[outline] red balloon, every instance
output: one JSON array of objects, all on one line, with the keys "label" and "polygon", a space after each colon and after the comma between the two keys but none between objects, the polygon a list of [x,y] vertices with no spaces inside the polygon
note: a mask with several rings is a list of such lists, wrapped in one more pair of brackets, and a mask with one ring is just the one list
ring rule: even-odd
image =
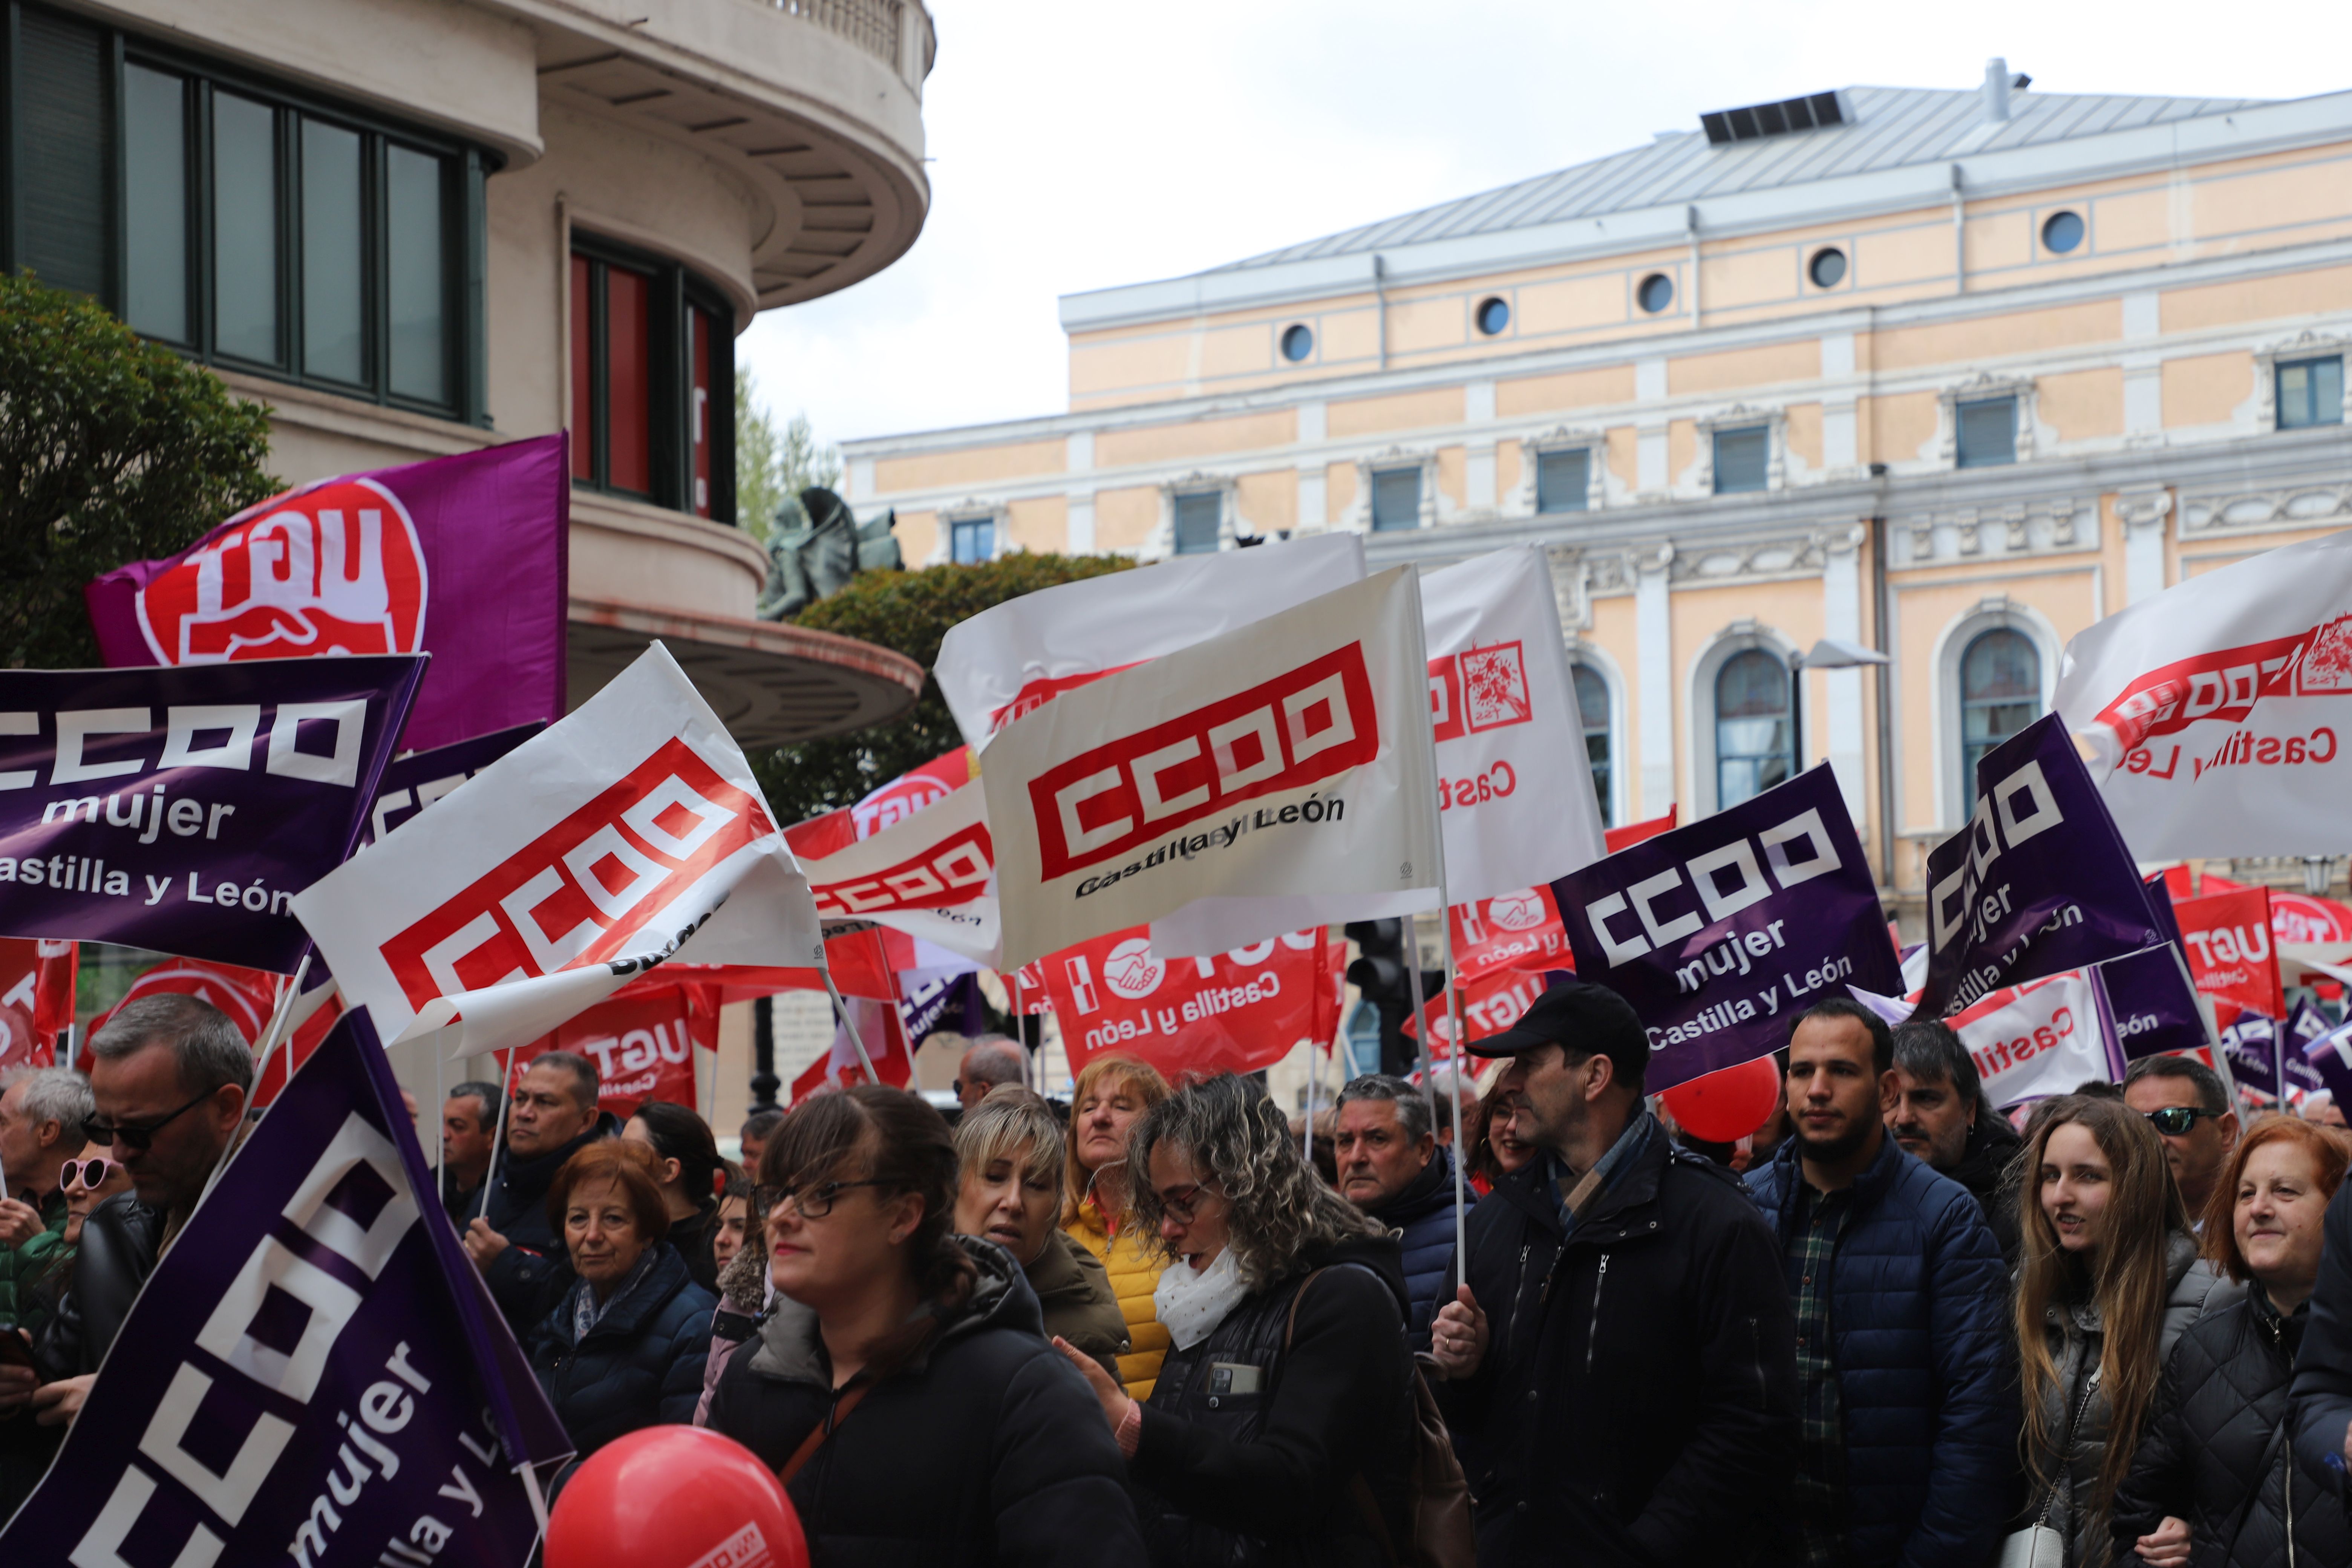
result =
[{"label": "red balloon", "polygon": [[645,1428],[612,1441],[586,1460],[566,1481],[553,1507],[546,1540],[545,1568],[681,1568],[720,1562],[737,1568],[809,1568],[809,1554],[801,1525],[782,1483],[750,1450],[709,1429],[673,1425]]},{"label": "red balloon", "polygon": [[1710,1142],[1731,1142],[1754,1132],[1770,1117],[1781,1096],[1780,1076],[1775,1058],[1767,1056],[1693,1079],[1664,1091],[1661,1098],[1676,1123],[1695,1138]]}]

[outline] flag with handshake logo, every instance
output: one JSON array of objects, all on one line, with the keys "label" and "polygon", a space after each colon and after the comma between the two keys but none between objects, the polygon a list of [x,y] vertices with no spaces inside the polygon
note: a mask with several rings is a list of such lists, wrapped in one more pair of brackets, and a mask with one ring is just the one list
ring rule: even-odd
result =
[{"label": "flag with handshake logo", "polygon": [[517,747],[297,897],[291,906],[323,953],[351,1005],[368,1006],[383,1036],[394,1043],[446,1028],[445,1055],[473,1055],[535,1039],[681,951],[698,963],[824,967],[824,945],[810,889],[767,808],[742,753],[666,649],[658,642],[569,718]]},{"label": "flag with handshake logo", "polygon": [[1436,784],[1417,580],[1401,567],[1349,584],[1246,626],[1065,692],[998,732],[986,752],[982,774],[998,870],[1005,968],[1112,931],[1149,924],[1151,951],[1164,959],[1218,952],[1328,921],[1412,913],[1438,903],[1441,868]]}]

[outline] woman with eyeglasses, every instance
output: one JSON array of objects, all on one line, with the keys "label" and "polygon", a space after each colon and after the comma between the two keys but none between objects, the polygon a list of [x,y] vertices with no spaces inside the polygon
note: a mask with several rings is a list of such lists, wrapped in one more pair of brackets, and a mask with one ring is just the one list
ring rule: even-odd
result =
[{"label": "woman with eyeglasses", "polygon": [[957,1233],[993,1241],[1010,1252],[1039,1301],[1045,1333],[1076,1345],[1115,1376],[1118,1354],[1129,1344],[1124,1321],[1102,1263],[1055,1226],[1061,1205],[1065,1140],[1059,1121],[1045,1100],[1018,1086],[999,1086],[961,1116],[953,1131],[961,1169],[954,1223]]},{"label": "woman with eyeglasses", "polygon": [[2043,1550],[2061,1548],[2073,1568],[2096,1568],[2110,1562],[2110,1519],[2119,1485],[2127,1475],[2152,1415],[2160,1374],[2179,1339],[2199,1318],[2236,1300],[2240,1292],[2201,1258],[2160,1139],[2146,1119],[2119,1100],[2071,1095],[2045,1107],[2021,1155],[2029,1185],[2021,1210],[2023,1236],[2013,1310],[2020,1355],[2027,1504],[2018,1529],[2043,1531]]},{"label": "woman with eyeglasses", "polygon": [[1152,1563],[1162,1566],[1393,1563],[1410,1542],[1406,1502],[1414,1408],[1401,1250],[1394,1237],[1325,1185],[1304,1163],[1280,1110],[1252,1083],[1230,1073],[1181,1089],[1138,1119],[1129,1142],[1138,1221],[1156,1232],[1168,1264],[1156,1295],[1159,1315],[1173,1340],[1150,1400],[1139,1403],[1072,1346],[1062,1349],[1095,1389],[1103,1422],[1125,1455]]},{"label": "woman with eyeglasses", "polygon": [[1170,1096],[1169,1085],[1157,1070],[1137,1058],[1113,1053],[1095,1056],[1074,1082],[1065,1168],[1062,1228],[1104,1265],[1126,1325],[1129,1348],[1118,1356],[1118,1378],[1133,1398],[1148,1399],[1171,1341],[1156,1316],[1154,1299],[1164,1265],[1148,1230],[1136,1225],[1131,1204],[1128,1138],[1138,1118]]},{"label": "woman with eyeglasses", "polygon": [[1144,1560],[1117,1451],[1081,1382],[1045,1340],[1035,1297],[1003,1248],[951,1234],[959,1162],[946,1121],[914,1094],[866,1083],[798,1105],[764,1146],[754,1209],[762,1215],[774,1301],[754,1333],[725,1362],[706,1425],[748,1447],[784,1481],[817,1565],[1137,1565]]},{"label": "woman with eyeglasses", "polygon": [[699,1394],[716,1299],[690,1278],[685,1260],[666,1238],[671,1225],[656,1158],[646,1144],[607,1139],[582,1149],[566,1161],[551,1184],[547,1203],[551,1225],[562,1240],[578,1279],[531,1335],[527,1348],[533,1369],[582,1459],[609,1441],[646,1426],[690,1421]]},{"label": "woman with eyeglasses", "polygon": [[2318,1128],[2287,1115],[2260,1121],[2227,1159],[2210,1201],[2202,1233],[2207,1252],[2231,1279],[2249,1285],[2245,1300],[2208,1314],[2182,1335],[2165,1369],[2150,1427],[2117,1494],[2111,1525],[2116,1555],[2164,1568],[2247,1563],[2352,1564],[2352,1526],[2336,1499],[2339,1477],[2293,1457],[2289,1388],[2322,1261],[2324,1213],[2347,1173],[2347,1147]]}]

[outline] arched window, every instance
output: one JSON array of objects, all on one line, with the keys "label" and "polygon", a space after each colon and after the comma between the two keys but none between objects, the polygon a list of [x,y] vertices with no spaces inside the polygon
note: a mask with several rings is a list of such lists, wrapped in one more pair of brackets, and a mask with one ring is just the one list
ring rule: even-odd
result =
[{"label": "arched window", "polygon": [[1580,713],[1594,788],[1603,826],[1613,826],[1609,690],[1602,677],[1588,665],[1577,664],[1571,667],[1576,699]]},{"label": "arched window", "polygon": [[2031,638],[2013,629],[1995,628],[1980,633],[1968,644],[1960,663],[1962,802],[1973,802],[1977,794],[1977,763],[1983,755],[2042,715],[2040,654]]},{"label": "arched window", "polygon": [[1790,711],[1791,685],[1787,667],[1776,655],[1751,647],[1734,656],[1722,666],[1716,679],[1716,753],[1717,775],[1717,809],[1737,805],[1789,779],[1794,771]]}]

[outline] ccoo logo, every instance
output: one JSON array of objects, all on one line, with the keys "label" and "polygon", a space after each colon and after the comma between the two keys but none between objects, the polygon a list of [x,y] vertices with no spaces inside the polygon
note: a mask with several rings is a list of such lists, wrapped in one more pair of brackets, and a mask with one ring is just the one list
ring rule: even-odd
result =
[{"label": "ccoo logo", "polygon": [[428,595],[427,570],[415,527],[396,495],[372,479],[342,479],[289,493],[257,507],[142,587],[135,601],[142,632],[159,663],[176,665],[335,653],[361,655],[417,652],[421,647]]}]

